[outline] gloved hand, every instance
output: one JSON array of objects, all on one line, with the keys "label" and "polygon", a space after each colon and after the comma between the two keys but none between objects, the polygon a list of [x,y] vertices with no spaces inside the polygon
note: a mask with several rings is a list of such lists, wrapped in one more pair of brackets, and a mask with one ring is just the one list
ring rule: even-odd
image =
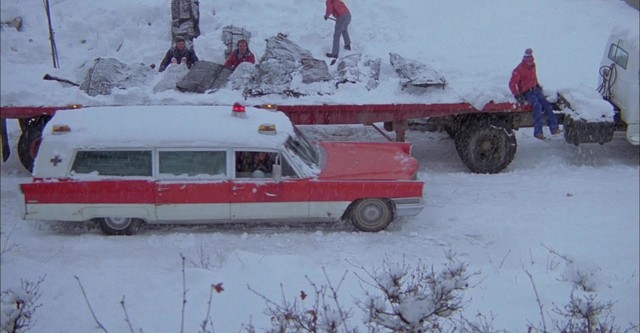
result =
[{"label": "gloved hand", "polygon": [[324,20],[328,20],[328,17],[330,16],[325,15],[324,18]]},{"label": "gloved hand", "polygon": [[521,94],[514,97],[516,98],[516,99],[519,104],[525,104],[527,102],[525,97],[523,97],[525,96]]}]

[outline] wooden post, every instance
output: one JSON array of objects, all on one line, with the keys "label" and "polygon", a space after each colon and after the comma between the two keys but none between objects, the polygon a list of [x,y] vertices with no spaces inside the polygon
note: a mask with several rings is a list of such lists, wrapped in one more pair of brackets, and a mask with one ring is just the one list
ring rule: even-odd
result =
[{"label": "wooden post", "polygon": [[57,49],[54,36],[54,32],[52,26],[50,8],[49,4],[49,0],[44,0],[45,9],[47,17],[48,22],[49,36],[51,46],[51,50],[53,62],[53,67],[55,68],[59,68],[59,61],[57,51]]}]

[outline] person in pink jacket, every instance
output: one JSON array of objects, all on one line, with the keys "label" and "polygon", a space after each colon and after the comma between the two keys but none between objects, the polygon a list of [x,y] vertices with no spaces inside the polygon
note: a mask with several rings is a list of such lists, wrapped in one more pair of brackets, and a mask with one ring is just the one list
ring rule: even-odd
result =
[{"label": "person in pink jacket", "polygon": [[338,58],[340,47],[340,37],[344,38],[344,48],[347,50],[351,50],[351,42],[348,29],[351,19],[351,15],[349,10],[342,0],[326,0],[326,9],[324,19],[326,20],[331,16],[335,17],[335,27],[333,37],[333,41],[332,52],[326,54],[327,57],[332,58]]},{"label": "person in pink jacket", "polygon": [[558,121],[554,113],[551,105],[544,95],[542,89],[537,80],[536,67],[531,48],[527,48],[520,64],[513,70],[509,85],[510,90],[519,103],[523,103],[527,102],[533,107],[534,119],[534,136],[542,141],[546,139],[543,133],[543,124],[545,115],[547,119],[547,123],[552,134],[555,135],[560,133]]}]

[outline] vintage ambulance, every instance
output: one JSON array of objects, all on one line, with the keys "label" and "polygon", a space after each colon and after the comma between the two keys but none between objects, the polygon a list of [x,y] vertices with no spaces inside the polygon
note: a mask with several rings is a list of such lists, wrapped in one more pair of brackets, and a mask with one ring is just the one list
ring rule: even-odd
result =
[{"label": "vintage ambulance", "polygon": [[131,235],[145,224],[204,223],[243,221],[284,221],[288,223],[348,220],[359,230],[372,232],[384,229],[397,217],[417,215],[423,208],[423,182],[417,178],[418,162],[410,154],[411,145],[404,143],[309,142],[282,112],[237,105],[231,106],[134,106],[100,107],[57,111],[44,129],[34,166],[32,182],[20,185],[25,199],[25,219],[36,220],[81,221],[97,220],[104,233],[111,235]]}]

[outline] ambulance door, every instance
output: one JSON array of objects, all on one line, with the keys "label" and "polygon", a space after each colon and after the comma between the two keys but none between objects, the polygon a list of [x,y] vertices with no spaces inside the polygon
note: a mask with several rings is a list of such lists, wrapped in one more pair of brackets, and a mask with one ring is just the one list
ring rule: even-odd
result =
[{"label": "ambulance door", "polygon": [[184,222],[189,221],[226,220],[230,219],[229,199],[228,201],[229,186],[227,156],[227,150],[159,150],[157,156],[157,179],[156,214],[159,221],[163,222],[179,221]]},{"label": "ambulance door", "polygon": [[[286,220],[307,218],[309,214],[309,180],[300,178],[290,166],[288,162],[275,151],[245,151],[237,150],[235,154],[236,162],[235,177],[231,179],[230,192],[231,218],[239,220]],[[274,164],[280,165],[282,172],[282,176],[279,180],[274,177]]]}]

